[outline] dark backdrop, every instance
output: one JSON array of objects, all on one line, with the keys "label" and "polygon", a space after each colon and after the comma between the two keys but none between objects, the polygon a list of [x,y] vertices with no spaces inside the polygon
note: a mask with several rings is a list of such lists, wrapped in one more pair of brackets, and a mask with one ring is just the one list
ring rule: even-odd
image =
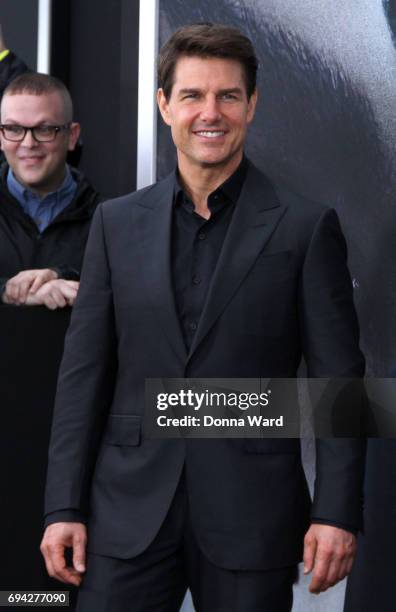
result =
[{"label": "dark backdrop", "polygon": [[81,166],[97,189],[108,198],[135,190],[136,180],[137,91],[138,83],[138,36],[139,2],[127,0],[108,0],[100,2],[96,0],[69,0],[70,9],[69,64],[69,83],[75,106],[76,117],[82,124],[84,145]]},{"label": "dark backdrop", "polygon": [[1,0],[0,5],[0,23],[2,24],[5,35],[7,45],[11,48],[27,63],[34,68],[36,68],[37,60],[37,28],[38,0]]}]

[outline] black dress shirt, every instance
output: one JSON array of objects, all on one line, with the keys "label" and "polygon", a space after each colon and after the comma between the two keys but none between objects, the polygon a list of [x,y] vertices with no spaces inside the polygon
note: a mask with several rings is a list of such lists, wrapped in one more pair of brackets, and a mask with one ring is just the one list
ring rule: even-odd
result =
[{"label": "black dress shirt", "polygon": [[210,218],[206,219],[195,212],[195,206],[185,193],[180,183],[177,170],[175,174],[174,208],[173,207],[171,261],[173,285],[176,305],[187,350],[190,349],[205,302],[206,297],[235,206],[240,194],[246,176],[248,161],[244,158],[234,173],[208,197],[208,207],[211,214]]}]

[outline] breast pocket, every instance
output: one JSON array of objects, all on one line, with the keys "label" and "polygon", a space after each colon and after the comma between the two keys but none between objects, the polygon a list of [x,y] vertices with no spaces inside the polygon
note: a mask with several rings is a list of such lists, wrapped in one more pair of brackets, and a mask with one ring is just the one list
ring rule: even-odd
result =
[{"label": "breast pocket", "polygon": [[285,279],[292,278],[294,275],[294,271],[292,263],[292,252],[288,250],[272,253],[265,252],[260,254],[256,260],[253,270],[253,274],[259,274],[263,279],[263,275],[272,282],[281,281]]},{"label": "breast pocket", "polygon": [[297,274],[290,250],[281,252],[261,254],[256,261],[243,287],[244,313],[245,331],[249,334],[264,336],[279,336],[283,334],[286,326],[286,321],[293,317],[296,307]]}]

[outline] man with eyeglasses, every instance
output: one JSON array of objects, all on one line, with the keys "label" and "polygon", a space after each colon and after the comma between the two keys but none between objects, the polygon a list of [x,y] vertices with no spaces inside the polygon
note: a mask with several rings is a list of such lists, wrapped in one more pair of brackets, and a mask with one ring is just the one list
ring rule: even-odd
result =
[{"label": "man with eyeglasses", "polygon": [[73,121],[73,109],[70,94],[62,82],[51,76],[29,72],[18,76],[5,90],[0,107],[0,140],[2,149],[7,161],[0,169],[0,289],[3,303],[17,305],[43,305],[53,310],[73,304],[77,294],[81,263],[92,215],[100,198],[81,173],[69,167],[66,162],[68,152],[74,150],[80,134],[80,125]]}]

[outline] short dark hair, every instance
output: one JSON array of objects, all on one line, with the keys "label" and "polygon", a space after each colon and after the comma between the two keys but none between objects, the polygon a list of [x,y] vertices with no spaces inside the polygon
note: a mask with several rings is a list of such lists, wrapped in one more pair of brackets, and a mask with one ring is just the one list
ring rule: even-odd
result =
[{"label": "short dark hair", "polygon": [[158,64],[158,85],[163,89],[166,99],[170,98],[174,81],[174,73],[177,60],[184,56],[206,58],[211,57],[229,59],[239,61],[243,66],[247,95],[249,99],[256,88],[256,81],[258,62],[252,43],[239,29],[225,25],[208,23],[198,23],[181,27],[176,31],[160,50]]},{"label": "short dark hair", "polygon": [[65,119],[66,123],[71,122],[73,118],[73,106],[70,94],[63,82],[57,78],[46,74],[31,72],[26,72],[16,77],[6,88],[3,93],[3,98],[8,95],[15,95],[25,93],[38,96],[57,92],[61,97],[63,102]]}]

